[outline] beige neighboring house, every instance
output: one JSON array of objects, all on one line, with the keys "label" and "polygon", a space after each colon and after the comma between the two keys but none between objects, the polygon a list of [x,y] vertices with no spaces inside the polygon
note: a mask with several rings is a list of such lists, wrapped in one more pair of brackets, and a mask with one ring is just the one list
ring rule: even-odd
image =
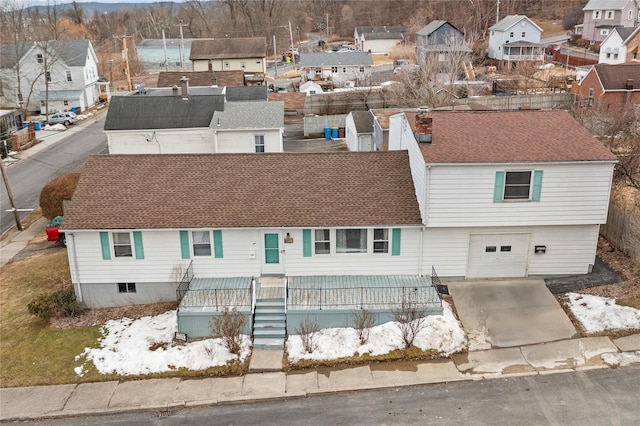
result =
[{"label": "beige neighboring house", "polygon": [[246,85],[263,85],[265,81],[267,47],[266,38],[262,37],[252,38],[197,39],[192,42],[189,60],[193,62],[193,71],[227,71],[242,70],[244,73]]}]

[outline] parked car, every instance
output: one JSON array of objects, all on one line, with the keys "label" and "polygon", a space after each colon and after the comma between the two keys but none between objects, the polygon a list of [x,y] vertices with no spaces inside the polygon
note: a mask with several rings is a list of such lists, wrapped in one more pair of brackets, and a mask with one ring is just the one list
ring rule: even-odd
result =
[{"label": "parked car", "polygon": [[545,49],[545,53],[548,55],[552,55],[556,52],[560,52],[561,49],[559,45],[555,44],[554,44],[547,46]]},{"label": "parked car", "polygon": [[72,112],[61,112],[57,113],[51,114],[48,117],[48,123],[51,125],[56,124],[60,124],[69,125],[74,124],[77,120],[77,115]]}]

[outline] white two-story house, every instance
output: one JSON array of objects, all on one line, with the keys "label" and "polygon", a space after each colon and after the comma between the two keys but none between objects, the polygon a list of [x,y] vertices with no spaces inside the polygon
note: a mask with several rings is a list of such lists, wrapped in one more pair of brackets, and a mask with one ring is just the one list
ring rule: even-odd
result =
[{"label": "white two-story house", "polygon": [[423,264],[435,266],[440,276],[475,278],[518,277],[589,273],[594,262],[600,225],[606,222],[611,183],[616,157],[565,111],[470,112],[418,112],[414,114],[401,113],[390,117],[390,150],[408,150],[412,175],[424,227]]},{"label": "white two-story house", "polygon": [[488,55],[491,63],[500,67],[508,69],[512,67],[518,62],[542,62],[544,59],[544,47],[540,44],[540,40],[543,30],[525,15],[508,15],[490,28]]},{"label": "white two-story house", "polygon": [[24,108],[30,111],[63,111],[75,108],[80,112],[97,103],[99,95],[97,64],[97,57],[90,40],[76,40],[72,41],[53,40],[49,41],[9,43],[2,43],[0,51],[0,84],[2,88],[2,103],[10,107]]}]

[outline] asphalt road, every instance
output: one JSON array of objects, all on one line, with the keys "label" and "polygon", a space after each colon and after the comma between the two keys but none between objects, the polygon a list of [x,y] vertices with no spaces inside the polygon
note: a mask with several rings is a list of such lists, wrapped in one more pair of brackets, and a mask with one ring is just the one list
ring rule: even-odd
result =
[{"label": "asphalt road", "polygon": [[[43,187],[54,178],[63,173],[80,171],[88,154],[106,152],[107,146],[107,138],[103,131],[105,114],[107,113],[101,112],[96,117],[72,126],[66,131],[68,135],[54,144],[8,167],[7,172],[9,183],[11,187],[17,209],[34,209],[38,207],[40,194]],[[15,224],[13,212],[7,210],[11,207],[9,201],[6,187],[3,181],[0,196],[0,234]],[[26,216],[29,212],[20,212],[21,217]]]},{"label": "asphalt road", "polygon": [[54,420],[20,424],[77,425],[275,425],[376,425],[380,424],[497,425],[637,425],[640,418],[640,364],[635,366],[524,377],[497,379],[336,394],[289,400],[227,405],[207,408],[181,410],[166,415],[158,413],[136,413],[108,416]]}]

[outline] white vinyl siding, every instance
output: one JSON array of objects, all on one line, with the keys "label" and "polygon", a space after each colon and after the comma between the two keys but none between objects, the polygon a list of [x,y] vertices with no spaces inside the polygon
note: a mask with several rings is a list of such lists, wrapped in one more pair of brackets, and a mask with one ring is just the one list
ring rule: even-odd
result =
[{"label": "white vinyl siding", "polygon": [[607,214],[613,164],[583,164],[521,165],[522,168],[539,169],[544,172],[540,202],[494,203],[495,172],[503,167],[476,165],[446,166],[432,165],[429,175],[427,207],[428,205],[428,227],[475,226],[561,225],[596,224],[605,223]]},{"label": "white vinyl siding", "polygon": [[[251,130],[229,131],[220,130],[216,134],[217,153],[255,153],[254,135],[256,134],[257,129],[249,129]],[[264,130],[260,129],[260,135],[264,135],[264,144],[265,152],[283,152],[281,134],[279,129],[272,129]]]},{"label": "white vinyl siding", "polygon": [[136,131],[106,131],[108,142],[109,154],[159,154],[194,153],[214,153],[214,140],[212,131],[208,128],[195,128],[193,129],[175,129]]},{"label": "white vinyl siding", "polygon": [[[589,272],[589,264],[594,264],[599,225],[578,225],[574,226],[544,226],[530,227],[524,226],[502,227],[483,227],[426,229],[424,238],[423,274],[429,274],[432,265],[440,277],[465,277],[467,270],[470,239],[473,234],[526,234],[530,235],[527,258],[527,276],[538,275],[584,274]],[[535,245],[544,245],[547,253],[541,254],[534,254]],[[496,246],[496,251],[500,251],[501,246]]]}]

